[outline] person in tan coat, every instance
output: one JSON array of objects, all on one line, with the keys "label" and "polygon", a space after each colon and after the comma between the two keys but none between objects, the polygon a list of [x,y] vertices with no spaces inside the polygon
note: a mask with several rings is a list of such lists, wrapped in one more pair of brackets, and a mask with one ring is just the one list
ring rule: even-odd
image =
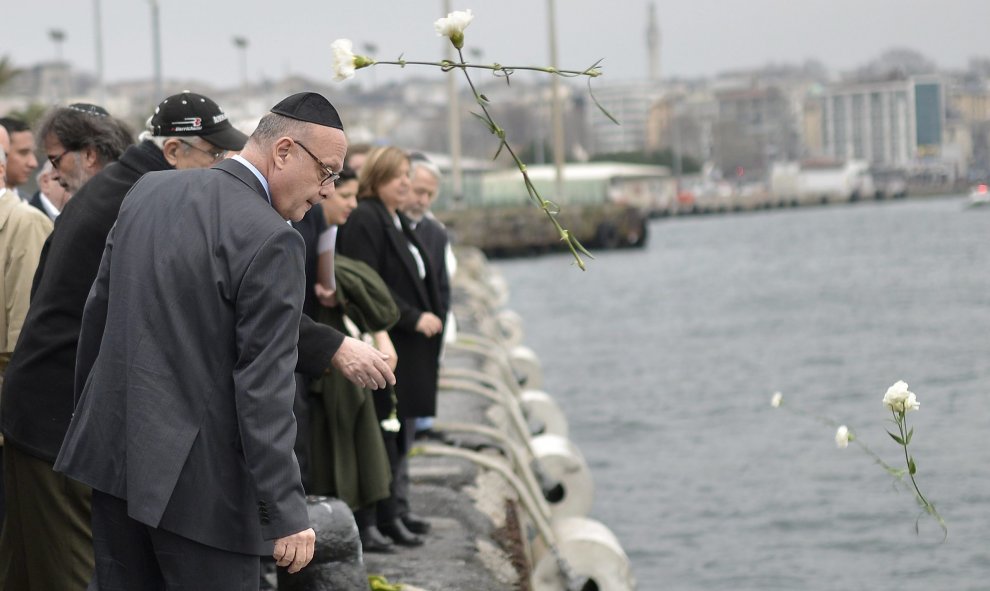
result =
[{"label": "person in tan coat", "polygon": [[[31,286],[45,240],[52,230],[54,224],[45,214],[21,201],[13,192],[7,189],[5,181],[0,184],[0,262],[2,269],[0,276],[0,352],[12,352],[18,338],[29,306]],[[0,179],[5,178],[6,168],[6,152],[0,146]]]}]

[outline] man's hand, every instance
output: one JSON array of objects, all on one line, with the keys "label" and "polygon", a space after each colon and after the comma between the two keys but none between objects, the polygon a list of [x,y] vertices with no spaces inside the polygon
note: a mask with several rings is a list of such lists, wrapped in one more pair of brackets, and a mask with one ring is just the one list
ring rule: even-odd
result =
[{"label": "man's hand", "polygon": [[431,337],[440,333],[443,329],[443,324],[440,318],[430,312],[423,312],[417,321],[415,330],[427,337]]},{"label": "man's hand", "polygon": [[301,532],[275,540],[273,556],[278,566],[287,567],[289,574],[295,574],[307,565],[313,558],[315,547],[315,531],[311,528]]},{"label": "man's hand", "polygon": [[343,342],[331,360],[333,366],[347,379],[360,387],[374,390],[383,388],[387,385],[395,385],[395,377],[387,362],[390,356],[359,340],[351,337],[345,337]]}]

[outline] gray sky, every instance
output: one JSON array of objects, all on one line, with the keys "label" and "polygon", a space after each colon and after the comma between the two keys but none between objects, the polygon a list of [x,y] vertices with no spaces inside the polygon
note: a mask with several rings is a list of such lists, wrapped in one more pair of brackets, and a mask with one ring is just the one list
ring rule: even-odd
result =
[{"label": "gray sky", "polygon": [[[990,0],[656,0],[662,38],[661,75],[706,76],[723,70],[818,58],[830,69],[847,69],[865,62],[892,46],[916,48],[942,67],[963,67],[971,56],[990,57]],[[332,76],[330,45],[335,38],[350,37],[358,48],[369,41],[379,46],[378,58],[439,59],[444,48],[431,23],[444,14],[443,0],[160,0],[165,78],[191,78],[226,87],[240,83],[240,65],[231,37],[241,34],[249,39],[248,59],[250,80],[296,73],[327,80]],[[607,79],[643,78],[646,71],[645,31],[648,0],[557,0],[560,67],[582,69],[602,57]],[[1,11],[4,28],[0,50],[21,66],[55,58],[55,49],[47,30],[58,27],[67,33],[63,54],[79,69],[95,71],[93,0],[5,0]],[[454,0],[453,9],[471,8],[477,16],[466,32],[466,47],[483,50],[482,61],[516,65],[547,65],[546,4],[538,0]],[[150,10],[147,0],[102,0],[106,80],[112,81],[148,78],[151,72]],[[378,67],[373,77],[379,82],[410,74],[393,67]]]}]

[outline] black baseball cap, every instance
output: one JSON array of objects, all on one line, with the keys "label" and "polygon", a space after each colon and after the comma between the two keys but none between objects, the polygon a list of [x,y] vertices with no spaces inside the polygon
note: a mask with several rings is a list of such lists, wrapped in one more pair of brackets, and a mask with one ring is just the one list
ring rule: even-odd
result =
[{"label": "black baseball cap", "polygon": [[212,100],[204,96],[187,91],[166,98],[157,107],[151,121],[151,131],[154,136],[193,136],[202,138],[219,148],[227,150],[242,150],[249,137],[233,127],[224,111]]}]

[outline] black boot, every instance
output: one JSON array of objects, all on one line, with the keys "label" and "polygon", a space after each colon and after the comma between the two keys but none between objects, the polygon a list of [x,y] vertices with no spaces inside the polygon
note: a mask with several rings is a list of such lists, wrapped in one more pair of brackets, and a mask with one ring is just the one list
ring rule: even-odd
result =
[{"label": "black boot", "polygon": [[403,515],[400,518],[403,524],[411,533],[423,535],[428,534],[431,528],[431,524],[425,519],[411,512]]},{"label": "black boot", "polygon": [[418,546],[423,544],[423,539],[407,529],[400,519],[396,519],[387,523],[378,525],[378,530],[385,535],[391,538],[396,544],[404,546]]},{"label": "black boot", "polygon": [[367,527],[359,528],[359,533],[362,545],[363,551],[370,553],[394,553],[394,548],[392,542],[386,537],[382,533],[376,526],[369,526]]}]

